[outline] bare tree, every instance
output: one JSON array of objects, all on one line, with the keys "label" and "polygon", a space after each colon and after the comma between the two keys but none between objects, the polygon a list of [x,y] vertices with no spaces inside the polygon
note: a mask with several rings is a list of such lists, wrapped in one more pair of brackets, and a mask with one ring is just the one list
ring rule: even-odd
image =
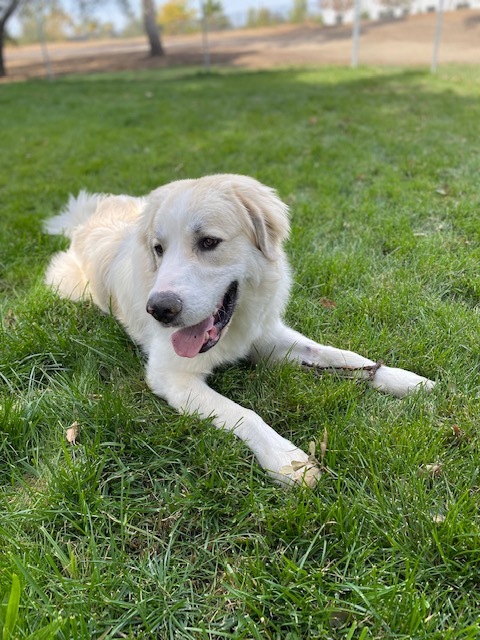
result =
[{"label": "bare tree", "polygon": [[20,4],[21,0],[0,0],[0,77],[6,76],[6,71],[4,61],[4,46],[6,38],[6,24],[8,20]]}]

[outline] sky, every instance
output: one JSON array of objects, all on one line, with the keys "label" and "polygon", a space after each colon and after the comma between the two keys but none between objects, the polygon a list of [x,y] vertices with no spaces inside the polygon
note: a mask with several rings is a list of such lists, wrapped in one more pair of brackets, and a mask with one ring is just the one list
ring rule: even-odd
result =
[{"label": "sky", "polygon": [[[231,18],[234,24],[236,13],[240,21],[249,8],[258,8],[262,7],[286,11],[292,6],[294,0],[221,0],[224,12]],[[112,21],[117,28],[121,29],[125,23],[125,16],[119,8],[115,0],[106,0],[103,2],[98,2],[99,6],[95,13],[98,18],[103,21]],[[65,6],[66,10],[76,14],[77,0],[62,0],[62,4]],[[8,25],[10,31],[14,36],[18,34],[19,26],[14,15]],[[131,7],[137,15],[140,15],[141,0],[130,0]],[[201,0],[189,0],[189,6],[197,9],[200,13]],[[319,4],[319,0],[308,0],[308,4],[310,8],[318,10]],[[154,0],[157,7],[161,6],[163,0]]]},{"label": "sky", "polygon": [[[223,11],[228,15],[235,14],[243,14],[250,8],[256,8],[263,7],[271,9],[284,9],[288,8],[293,4],[293,0],[222,0]],[[102,3],[105,7],[98,12],[99,17],[107,17],[116,21],[123,21],[123,16],[116,6],[114,0],[109,0],[109,2]],[[141,0],[129,0],[134,11],[139,14],[140,10]],[[189,7],[196,8],[199,12],[202,3],[201,0],[189,0]],[[307,0],[310,7],[318,7],[318,0]],[[158,8],[162,4],[162,0],[156,0],[155,3]],[[74,0],[65,0],[70,4],[75,5]]]}]

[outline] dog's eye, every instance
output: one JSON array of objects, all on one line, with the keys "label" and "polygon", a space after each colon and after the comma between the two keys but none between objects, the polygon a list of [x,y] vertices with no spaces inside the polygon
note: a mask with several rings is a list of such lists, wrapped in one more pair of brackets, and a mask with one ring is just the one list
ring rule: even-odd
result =
[{"label": "dog's eye", "polygon": [[210,237],[205,237],[200,240],[199,245],[202,250],[207,250],[205,251],[211,250],[215,248],[219,245],[222,240],[218,238]]},{"label": "dog's eye", "polygon": [[157,255],[157,256],[161,257],[163,254],[163,248],[161,244],[157,244],[154,246],[154,250]]}]

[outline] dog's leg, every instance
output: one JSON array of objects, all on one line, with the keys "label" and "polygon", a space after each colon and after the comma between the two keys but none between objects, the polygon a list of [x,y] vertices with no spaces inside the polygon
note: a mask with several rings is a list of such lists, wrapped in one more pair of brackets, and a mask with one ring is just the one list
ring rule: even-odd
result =
[{"label": "dog's leg", "polygon": [[261,419],[256,413],[237,404],[211,389],[202,378],[192,374],[159,372],[154,366],[147,366],[147,379],[153,392],[162,397],[179,412],[199,415],[203,418],[211,418],[215,427],[230,430],[251,449],[260,465],[276,480],[285,484],[299,483],[314,487],[321,471],[306,453],[281,436]]},{"label": "dog's leg", "polygon": [[306,365],[326,369],[338,370],[339,374],[353,372],[360,377],[367,379],[374,388],[398,397],[402,397],[421,388],[430,391],[434,385],[433,381],[406,370],[386,366],[382,364],[377,366],[375,362],[353,352],[319,344],[279,322],[262,340],[256,342],[252,351],[252,359],[265,358],[271,361],[277,361],[285,359],[293,360]]}]

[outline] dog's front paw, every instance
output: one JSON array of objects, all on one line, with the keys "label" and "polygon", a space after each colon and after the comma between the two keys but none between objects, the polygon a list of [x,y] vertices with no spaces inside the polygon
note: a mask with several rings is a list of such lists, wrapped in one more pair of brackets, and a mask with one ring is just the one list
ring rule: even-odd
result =
[{"label": "dog's front paw", "polygon": [[275,476],[275,479],[281,483],[290,485],[297,484],[313,488],[315,487],[321,475],[321,470],[315,463],[307,461],[306,462],[292,461],[292,463],[288,465],[284,465]]},{"label": "dog's front paw", "polygon": [[280,466],[277,471],[270,470],[269,475],[281,484],[288,485],[302,485],[311,488],[315,487],[321,475],[321,470],[318,462],[315,457],[315,446],[312,442],[313,448],[309,456],[300,449],[289,452],[288,457],[288,461]]},{"label": "dog's front paw", "polygon": [[435,385],[433,381],[409,371],[397,368],[385,366],[381,366],[376,372],[372,382],[372,386],[377,389],[393,395],[400,398],[419,390],[423,390],[427,392],[431,391]]}]

